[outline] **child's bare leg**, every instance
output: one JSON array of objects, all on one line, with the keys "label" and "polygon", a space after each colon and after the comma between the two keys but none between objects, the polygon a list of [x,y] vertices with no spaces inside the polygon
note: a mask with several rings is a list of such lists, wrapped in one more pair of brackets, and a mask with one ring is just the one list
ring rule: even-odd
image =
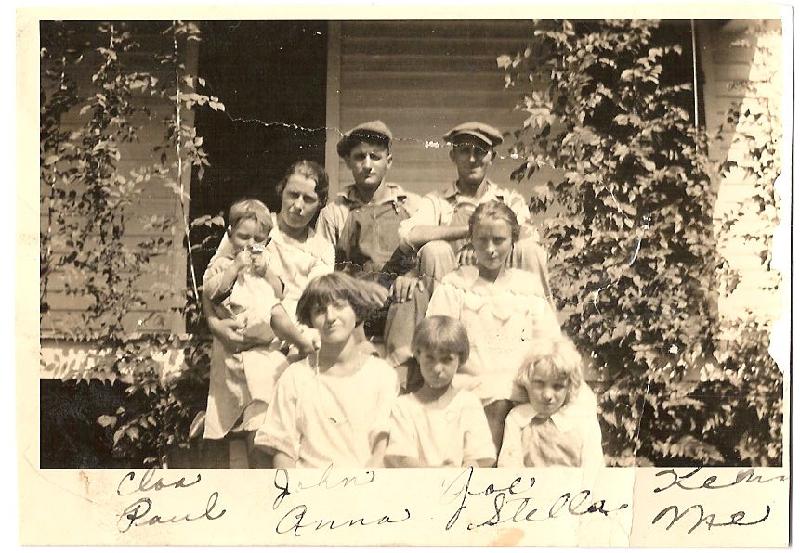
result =
[{"label": "child's bare leg", "polygon": [[496,451],[499,452],[501,447],[503,438],[505,421],[506,417],[514,405],[510,400],[497,400],[483,407],[489,424],[489,425]]}]

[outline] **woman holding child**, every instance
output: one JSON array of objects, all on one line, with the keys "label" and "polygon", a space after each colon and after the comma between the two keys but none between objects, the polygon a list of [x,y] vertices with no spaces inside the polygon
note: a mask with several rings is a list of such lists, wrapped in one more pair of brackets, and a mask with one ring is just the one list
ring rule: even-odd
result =
[{"label": "woman holding child", "polygon": [[[284,343],[304,356],[316,350],[318,338],[310,329],[298,323],[295,313],[298,300],[309,281],[319,276],[333,272],[334,254],[332,246],[313,231],[312,224],[327,199],[328,181],[324,168],[312,161],[300,161],[293,164],[278,185],[282,208],[276,217],[272,216],[264,204],[257,200],[244,200],[234,203],[229,213],[227,230],[204,276],[203,308],[214,339],[209,393],[204,432],[205,439],[223,439],[231,430],[254,431],[262,422],[276,382],[287,363],[279,351]],[[261,313],[252,313],[257,305]]]}]

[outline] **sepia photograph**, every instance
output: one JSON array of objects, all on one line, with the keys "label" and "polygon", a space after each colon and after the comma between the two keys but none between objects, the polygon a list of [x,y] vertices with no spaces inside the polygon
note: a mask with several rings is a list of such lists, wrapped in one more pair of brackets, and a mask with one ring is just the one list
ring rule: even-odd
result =
[{"label": "sepia photograph", "polygon": [[[654,492],[747,485],[789,487],[789,345],[770,341],[777,327],[788,327],[788,253],[774,249],[780,217],[788,217],[792,187],[785,145],[791,129],[786,22],[779,14],[761,18],[629,19],[230,18],[232,9],[220,19],[31,19],[39,57],[39,356],[35,467],[97,474],[109,496],[191,487],[211,469],[267,469],[228,473],[242,490],[263,481],[272,511],[306,488],[289,484],[297,473],[320,489],[335,481],[357,485],[362,475],[387,475],[396,487],[418,475],[449,491],[463,477],[461,506],[449,505],[446,531],[463,522],[472,477],[505,482],[480,487],[494,508],[465,527],[494,527],[521,483],[535,491],[556,470],[569,480],[609,487],[650,468]],[[709,540],[714,526],[756,524],[788,512],[788,497],[775,492],[780,504],[725,515],[691,514]],[[111,514],[120,534],[167,519],[141,498]],[[310,528],[311,504],[291,509],[276,525],[277,544]],[[675,504],[646,517],[660,528],[691,527]],[[207,489],[202,525],[223,517],[223,490]],[[375,524],[417,520],[411,505],[390,513],[374,512]],[[407,544],[467,544],[421,535]],[[527,534],[490,542],[498,546],[528,543]],[[381,537],[365,535],[347,544],[389,544]],[[515,524],[530,510],[507,506]],[[609,517],[604,500],[585,510]],[[142,543],[169,543],[154,534]],[[617,508],[632,518],[628,502]]]}]

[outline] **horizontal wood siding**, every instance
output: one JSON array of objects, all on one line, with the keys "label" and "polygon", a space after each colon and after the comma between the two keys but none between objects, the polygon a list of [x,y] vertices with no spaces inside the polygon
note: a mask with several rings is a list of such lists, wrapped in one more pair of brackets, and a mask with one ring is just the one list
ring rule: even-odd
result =
[{"label": "horizontal wood siding", "polygon": [[[528,21],[348,21],[339,23],[338,62],[335,87],[329,86],[329,106],[339,111],[335,116],[327,119],[343,132],[362,121],[382,119],[394,133],[393,162],[389,178],[412,191],[423,194],[454,180],[455,170],[441,136],[455,125],[470,120],[484,121],[506,132],[519,127],[524,119],[523,113],[514,111],[519,92],[504,89],[504,73],[497,68],[496,57],[525,49],[533,25]],[[497,183],[520,191],[526,198],[530,197],[532,181],[512,182],[509,176],[518,163],[508,156],[507,148],[501,144],[490,177]],[[344,163],[329,153],[327,163],[335,190],[353,181]],[[337,141],[341,134],[328,132],[328,141]],[[541,181],[552,177],[545,173],[536,178]]]},{"label": "horizontal wood siding", "polygon": [[[154,176],[141,182],[138,195],[125,210],[124,246],[133,248],[143,241],[153,240],[172,243],[168,253],[155,256],[132,283],[136,290],[145,292],[145,306],[132,306],[124,320],[126,328],[133,330],[162,332],[167,331],[180,332],[183,328],[183,321],[173,308],[183,305],[186,285],[186,257],[183,239],[181,206],[175,191],[167,185],[178,180],[177,170],[166,177]],[[148,108],[149,113],[139,113],[129,119],[138,129],[138,141],[121,145],[117,173],[125,178],[134,179],[137,172],[157,164],[163,159],[172,164],[176,155],[174,148],[161,151],[155,148],[165,144],[165,118],[175,118],[176,107],[174,101],[161,94],[144,93],[136,96],[135,105]],[[87,317],[88,295],[80,292],[88,277],[67,265],[55,270],[49,277],[45,298],[50,310],[41,322],[42,340],[70,337],[70,330],[90,327],[97,322]],[[170,22],[125,23],[141,47],[136,50],[118,56],[126,71],[146,71],[156,76],[160,83],[173,83],[176,75],[154,62],[156,53],[164,54],[173,51],[172,35],[163,33]],[[99,65],[98,53],[93,49],[98,46],[97,23],[73,22],[77,32],[69,38],[73,46],[86,46],[86,53],[82,62],[69,71],[80,95],[88,96],[96,93],[91,84],[91,74]],[[72,249],[66,244],[69,237],[59,233],[57,225],[48,225],[48,201],[44,200],[40,213],[40,228],[42,233],[50,232],[52,255],[56,258]],[[61,129],[69,131],[79,130],[89,115],[81,115],[77,107],[61,117]],[[175,228],[165,230],[159,227],[165,219],[180,223]],[[96,235],[86,242],[84,251],[97,246]],[[186,58],[188,72],[196,63],[196,54]],[[183,117],[191,119],[192,113],[183,108]],[[189,171],[185,171],[184,184],[187,191]],[[73,221],[77,217],[66,214],[67,221]],[[42,182],[42,195],[46,198],[46,188]]]},{"label": "horizontal wood siding", "polygon": [[[706,125],[711,132],[715,131],[722,125],[727,125],[721,141],[712,144],[710,152],[717,161],[732,160],[746,163],[750,152],[747,146],[736,140],[745,134],[753,131],[743,119],[727,123],[728,112],[733,106],[743,112],[749,107],[759,110],[758,103],[768,99],[774,109],[780,109],[783,86],[780,71],[782,66],[780,47],[781,21],[731,21],[725,24],[701,21],[697,26],[704,83],[703,92]],[[722,253],[741,274],[741,281],[736,290],[728,297],[720,296],[720,317],[733,320],[750,312],[760,320],[770,320],[780,313],[779,295],[774,291],[779,281],[777,275],[769,270],[760,256],[757,240],[735,240],[726,247]],[[727,211],[738,208],[741,201],[753,195],[760,183],[739,171],[734,171],[723,179],[717,179],[718,192],[715,209],[715,217],[719,222]],[[743,214],[734,232],[763,235],[774,230],[761,228],[759,224],[760,214],[751,209]],[[772,54],[766,57],[755,46],[770,46]],[[769,70],[778,68],[778,75],[771,75]],[[753,25],[760,26],[759,32],[754,32]]]}]

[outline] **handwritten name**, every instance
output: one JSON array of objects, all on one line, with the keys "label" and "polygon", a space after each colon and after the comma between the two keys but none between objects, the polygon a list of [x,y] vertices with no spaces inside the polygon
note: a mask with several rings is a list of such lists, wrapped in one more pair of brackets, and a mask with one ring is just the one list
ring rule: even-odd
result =
[{"label": "handwritten name", "polygon": [[[411,520],[411,512],[409,508],[399,508],[396,513],[367,514],[362,516],[358,515],[349,518],[345,517],[338,518],[313,516],[309,514],[312,508],[307,497],[305,502],[289,509],[279,520],[274,530],[278,535],[291,534],[298,537],[307,531],[331,531],[343,528],[373,526],[401,523]],[[328,465],[319,478],[305,484],[299,480],[290,481],[290,473],[284,469],[277,469],[274,476],[273,485],[277,493],[272,505],[274,511],[279,509],[288,496],[299,496],[301,492],[315,489],[324,494],[337,488],[360,487],[374,484],[376,480],[375,471],[368,470],[353,474],[334,476],[332,465]]]},{"label": "handwritten name", "polygon": [[[720,480],[717,475],[707,475],[704,480],[699,474],[703,467],[699,467],[684,473],[680,473],[673,469],[662,470],[656,473],[656,477],[671,478],[668,482],[653,489],[653,494],[659,494],[669,490],[694,492],[700,490],[706,493],[748,484],[762,485],[772,482],[784,482],[787,476],[781,475],[766,479],[751,469],[740,470],[734,480]],[[727,515],[719,515],[715,513],[707,513],[704,504],[697,503],[683,509],[677,505],[670,505],[663,508],[651,521],[651,525],[655,525],[663,520],[667,523],[664,530],[672,530],[678,522],[686,517],[689,522],[694,522],[688,527],[687,534],[691,534],[697,529],[704,525],[710,531],[715,528],[731,526],[749,526],[759,524],[768,520],[771,511],[769,505],[764,506],[764,515],[759,518],[752,518],[745,520],[748,516],[746,510],[739,510]],[[718,522],[718,516],[723,518]]]},{"label": "handwritten name", "polygon": [[311,483],[305,484],[298,480],[295,485],[290,486],[289,474],[286,469],[277,469],[273,481],[273,485],[279,492],[274,501],[272,506],[273,510],[279,508],[286,497],[307,490],[318,488],[329,490],[341,487],[341,488],[352,486],[356,487],[369,485],[375,482],[375,472],[372,470],[367,470],[360,474],[337,477],[332,477],[333,465],[328,465],[318,480]]},{"label": "handwritten name", "polygon": [[[117,495],[129,495],[138,493],[157,492],[167,489],[178,489],[187,488],[196,485],[202,481],[202,475],[198,473],[194,479],[187,482],[185,476],[173,481],[165,481],[163,477],[155,479],[156,469],[151,468],[145,471],[137,482],[137,472],[131,471],[124,475],[117,487]],[[136,482],[136,486],[130,486],[129,483]]]},{"label": "handwritten name", "polygon": [[314,531],[327,530],[334,530],[345,527],[381,525],[406,522],[411,519],[411,511],[407,508],[403,508],[400,514],[396,519],[386,513],[378,518],[356,517],[339,521],[322,518],[311,521],[305,521],[308,511],[308,505],[302,504],[296,506],[287,512],[280,520],[275,528],[276,534],[285,534],[292,532],[294,536],[300,536],[303,530],[310,529]]},{"label": "handwritten name", "polygon": [[665,486],[656,487],[653,491],[655,493],[660,493],[675,487],[688,491],[701,490],[716,490],[730,487],[741,484],[765,484],[770,482],[779,481],[781,482],[786,480],[786,476],[782,475],[777,476],[764,480],[762,476],[755,473],[754,469],[745,469],[738,472],[736,478],[732,481],[717,483],[718,477],[715,475],[708,476],[702,483],[698,483],[699,479],[694,478],[702,469],[702,467],[698,467],[684,474],[679,474],[675,469],[669,469],[660,471],[654,476],[659,477],[663,476],[672,477],[672,481]]},{"label": "handwritten name", "polygon": [[196,515],[184,514],[170,516],[159,514],[150,514],[152,507],[152,500],[147,497],[139,499],[125,509],[118,519],[117,526],[120,533],[125,533],[134,526],[149,526],[157,524],[170,523],[193,522],[200,520],[214,521],[226,514],[227,510],[223,508],[217,509],[217,503],[219,496],[218,492],[212,492],[208,498],[204,511]]},{"label": "handwritten name", "polygon": [[532,503],[534,498],[522,495],[532,491],[536,481],[534,476],[527,479],[516,477],[505,485],[490,484],[484,487],[477,486],[472,483],[473,468],[469,467],[446,486],[442,495],[454,495],[461,498],[461,502],[445,526],[445,531],[453,529],[471,498],[480,497],[491,498],[491,515],[480,522],[467,522],[466,529],[471,530],[484,526],[493,526],[506,523],[533,522],[542,522],[556,518],[566,513],[571,516],[579,516],[596,513],[607,517],[612,512],[629,508],[628,504],[623,503],[613,508],[607,508],[605,499],[591,501],[591,490],[585,490],[575,493],[564,493],[559,496],[547,508],[541,509]]},{"label": "handwritten name", "polygon": [[128,472],[119,482],[116,490],[118,495],[122,496],[146,493],[150,495],[140,497],[123,509],[117,521],[117,528],[120,533],[128,532],[132,527],[147,526],[169,523],[195,522],[201,520],[215,521],[225,515],[228,510],[218,506],[219,492],[215,491],[209,495],[203,509],[192,512],[176,514],[166,514],[154,512],[154,500],[149,496],[167,490],[179,490],[195,486],[203,480],[201,474],[197,474],[195,478],[187,480],[186,476],[173,480],[157,477],[155,469],[148,469],[139,478],[135,471]]},{"label": "handwritten name", "polygon": [[706,524],[708,531],[716,527],[733,526],[748,526],[758,524],[766,521],[770,514],[770,508],[767,504],[765,515],[760,519],[742,522],[747,514],[741,510],[729,515],[729,520],[725,522],[716,522],[717,515],[713,513],[706,515],[703,506],[699,504],[696,504],[691,506],[679,513],[679,508],[674,505],[662,509],[654,518],[650,523],[654,525],[657,523],[669,513],[672,513],[672,520],[667,524],[665,529],[669,531],[680,520],[691,512],[694,512],[697,516],[696,522],[688,529],[687,534],[690,534],[704,523]]}]

